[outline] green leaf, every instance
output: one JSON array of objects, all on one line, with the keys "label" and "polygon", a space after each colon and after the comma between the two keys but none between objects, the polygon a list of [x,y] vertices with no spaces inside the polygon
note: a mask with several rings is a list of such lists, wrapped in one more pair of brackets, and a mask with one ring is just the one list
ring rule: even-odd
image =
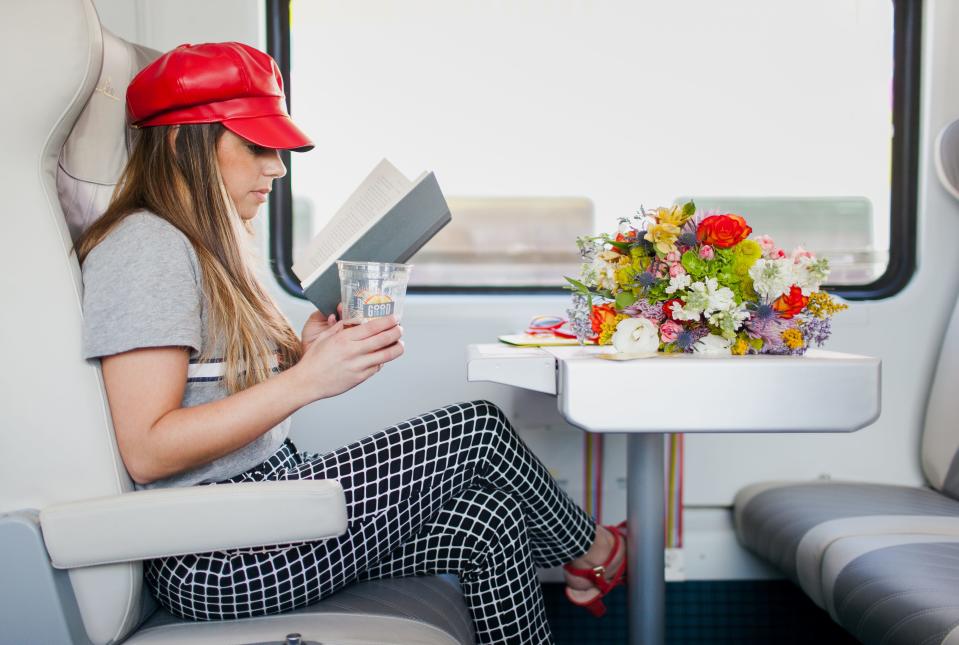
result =
[{"label": "green leaf", "polygon": [[587,286],[581,282],[572,278],[566,277],[565,278],[572,286],[576,290],[581,292],[585,294],[590,292]]},{"label": "green leaf", "polygon": [[607,243],[614,247],[623,251],[628,252],[630,248],[630,243],[626,242],[621,242],[613,240],[607,240]]},{"label": "green leaf", "polygon": [[696,211],[696,207],[693,200],[691,200],[685,204],[684,203],[683,210],[683,215],[688,217],[693,215]]},{"label": "green leaf", "polygon": [[630,292],[623,291],[617,294],[615,301],[615,307],[617,310],[621,310],[631,305],[636,301],[636,297]]}]

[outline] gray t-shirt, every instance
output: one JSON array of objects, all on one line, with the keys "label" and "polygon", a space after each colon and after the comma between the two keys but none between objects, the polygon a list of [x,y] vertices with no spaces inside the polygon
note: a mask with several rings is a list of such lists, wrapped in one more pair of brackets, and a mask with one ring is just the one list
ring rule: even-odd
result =
[{"label": "gray t-shirt", "polygon": [[[140,348],[174,346],[190,347],[190,360],[182,407],[191,407],[226,397],[223,355],[221,347],[201,363],[198,358],[211,341],[206,304],[202,289],[202,275],[195,251],[187,237],[171,224],[154,214],[145,211],[129,215],[89,253],[82,266],[84,288],[83,303],[83,351],[85,358],[92,359]],[[249,470],[277,451],[289,433],[290,419],[289,418],[240,449],[202,466],[137,488],[155,488],[191,485],[222,480]]]}]

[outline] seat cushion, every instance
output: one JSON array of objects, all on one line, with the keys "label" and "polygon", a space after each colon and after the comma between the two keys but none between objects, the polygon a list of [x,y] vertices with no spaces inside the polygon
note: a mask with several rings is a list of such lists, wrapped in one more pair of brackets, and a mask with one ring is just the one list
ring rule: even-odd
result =
[{"label": "seat cushion", "polygon": [[310,607],[278,615],[229,621],[193,622],[180,620],[163,611],[158,612],[124,643],[135,645],[157,645],[167,643],[209,645],[233,645],[284,641],[286,634],[300,632],[304,641],[321,642],[325,645],[375,643],[379,644],[472,645],[474,638],[472,623],[456,579],[445,576],[433,576],[382,580],[355,584]]},{"label": "seat cushion", "polygon": [[841,539],[828,549],[826,583],[832,590],[830,600],[833,616],[840,624],[863,642],[890,645],[934,645],[959,643],[959,537],[947,541],[940,537],[917,535]]},{"label": "seat cushion", "polygon": [[837,539],[859,535],[915,534],[959,536],[959,502],[928,489],[885,485],[844,482],[765,483],[745,487],[735,499],[735,523],[738,537],[745,546],[773,564],[801,586],[814,602],[825,608],[822,583],[822,558],[829,545]]}]

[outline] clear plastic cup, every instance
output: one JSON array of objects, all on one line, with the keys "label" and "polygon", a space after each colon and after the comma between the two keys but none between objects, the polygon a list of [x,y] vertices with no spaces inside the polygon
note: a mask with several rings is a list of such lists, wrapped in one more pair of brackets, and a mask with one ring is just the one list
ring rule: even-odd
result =
[{"label": "clear plastic cup", "polygon": [[346,326],[353,326],[367,322],[372,319],[391,315],[401,318],[408,280],[413,264],[404,264],[369,262],[337,261],[341,288],[341,298],[343,306],[343,320]]}]

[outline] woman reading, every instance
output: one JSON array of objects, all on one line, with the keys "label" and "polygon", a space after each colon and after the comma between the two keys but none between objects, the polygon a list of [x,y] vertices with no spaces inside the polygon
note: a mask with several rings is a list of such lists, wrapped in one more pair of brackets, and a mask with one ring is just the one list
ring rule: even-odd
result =
[{"label": "woman reading", "polygon": [[271,57],[237,42],[178,47],[151,63],[132,82],[127,93],[128,114],[137,131],[131,156],[107,211],[76,243],[84,280],[84,347],[87,358],[100,358],[120,453],[138,488],[318,478],[338,480],[345,492],[349,527],[342,536],[321,541],[170,557],[146,562],[146,583],[162,605],[177,616],[197,620],[241,618],[282,612],[311,604],[358,580],[442,573],[458,574],[480,643],[551,641],[535,568],[568,564],[568,597],[600,614],[605,593],[624,578],[625,550],[620,529],[599,527],[561,491],[495,405],[482,401],[457,404],[423,414],[324,455],[299,452],[288,438],[291,414],[303,406],[351,389],[403,354],[402,329],[391,316],[348,329],[332,315],[314,312],[298,336],[256,277],[246,251],[253,219],[285,169],[278,150],[306,151],[314,146],[287,115],[281,77]]}]

